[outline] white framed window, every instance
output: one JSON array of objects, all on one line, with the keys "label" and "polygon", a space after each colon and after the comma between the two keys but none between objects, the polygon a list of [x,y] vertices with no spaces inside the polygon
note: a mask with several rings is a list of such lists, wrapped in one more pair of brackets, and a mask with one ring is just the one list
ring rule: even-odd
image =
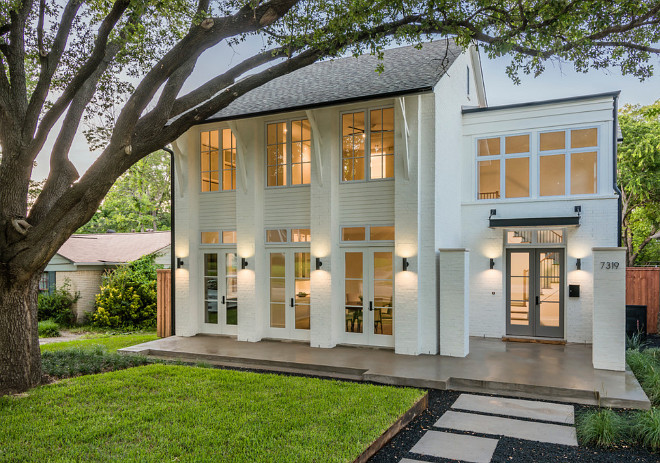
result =
[{"label": "white framed window", "polygon": [[308,185],[311,181],[311,128],[308,119],[294,119],[294,120],[266,123],[266,187],[279,187],[301,185]]},{"label": "white framed window", "polygon": [[311,233],[310,228],[304,228],[273,228],[265,230],[265,243],[268,245],[281,245],[290,244],[307,243],[311,242]]},{"label": "white framed window", "polygon": [[236,140],[230,129],[223,129],[219,130],[204,131],[200,133],[200,170],[201,192],[230,191],[236,189]]},{"label": "white framed window", "polygon": [[563,245],[565,237],[565,229],[544,229],[540,230],[526,229],[505,230],[505,242],[506,246],[548,246]]},{"label": "white framed window", "polygon": [[477,139],[476,143],[477,161],[477,199],[521,198],[530,197],[530,174],[531,134],[516,134],[511,135]]},{"label": "white framed window", "polygon": [[228,245],[226,244],[235,245],[236,243],[236,230],[212,230],[210,231],[201,231],[201,235],[200,244],[203,245]]},{"label": "white framed window", "polygon": [[367,225],[363,226],[347,226],[341,227],[340,241],[344,243],[384,242],[394,242],[395,237],[394,226],[390,225]]},{"label": "white framed window", "polygon": [[555,196],[597,194],[597,183],[598,155],[599,151],[598,142],[598,127],[588,127],[544,132],[539,133],[539,196]]},{"label": "white framed window", "polygon": [[341,115],[341,125],[342,129],[341,140],[342,151],[341,182],[353,182],[357,181],[390,179],[394,177],[394,109],[390,107],[384,107],[343,113]]}]

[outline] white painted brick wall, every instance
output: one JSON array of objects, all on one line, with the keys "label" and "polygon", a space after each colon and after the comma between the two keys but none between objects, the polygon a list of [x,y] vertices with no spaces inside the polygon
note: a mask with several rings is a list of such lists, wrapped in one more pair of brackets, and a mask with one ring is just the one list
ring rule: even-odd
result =
[{"label": "white painted brick wall", "polygon": [[439,307],[440,315],[440,355],[463,357],[469,355],[469,251],[462,249],[440,249],[438,256],[439,264],[439,286],[440,290],[439,297],[440,303]]},{"label": "white painted brick wall", "polygon": [[601,248],[593,248],[594,267],[593,272],[594,283],[593,360],[593,368],[621,371],[625,371],[625,287],[626,279],[625,248]]}]

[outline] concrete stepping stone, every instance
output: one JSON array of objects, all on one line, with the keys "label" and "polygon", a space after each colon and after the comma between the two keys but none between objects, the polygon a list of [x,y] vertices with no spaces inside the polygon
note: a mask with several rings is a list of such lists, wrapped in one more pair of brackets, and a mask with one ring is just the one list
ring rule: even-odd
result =
[{"label": "concrete stepping stone", "polygon": [[[477,463],[489,463],[499,440],[474,436],[435,431],[427,431],[409,452],[425,455]],[[405,463],[413,462],[416,460],[401,460]]]},{"label": "concrete stepping stone", "polygon": [[534,441],[566,445],[577,446],[576,428],[554,424],[539,423],[506,418],[451,411],[447,411],[435,424],[436,427],[500,436],[505,436]]},{"label": "concrete stepping stone", "polygon": [[484,413],[526,418],[543,421],[547,421],[568,424],[574,424],[574,407],[571,405],[549,403],[527,400],[514,399],[465,394],[461,394],[451,408]]}]

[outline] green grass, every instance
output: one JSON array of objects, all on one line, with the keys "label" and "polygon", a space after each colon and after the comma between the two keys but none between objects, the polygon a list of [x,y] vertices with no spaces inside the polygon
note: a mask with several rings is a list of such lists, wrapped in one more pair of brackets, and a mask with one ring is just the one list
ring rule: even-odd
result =
[{"label": "green grass", "polygon": [[69,349],[70,348],[93,348],[96,346],[102,346],[110,353],[116,352],[118,349],[158,339],[155,333],[134,333],[132,334],[93,334],[84,339],[46,344],[41,346],[41,352],[51,352]]},{"label": "green grass", "polygon": [[653,408],[653,409],[639,413],[636,417],[636,423],[633,429],[635,437],[641,444],[655,451],[660,450],[660,408]]},{"label": "green grass", "polygon": [[25,397],[0,397],[0,404],[0,461],[133,461],[330,462],[351,462],[425,393],[419,390],[306,378],[192,367],[154,364],[115,372],[74,378],[34,389]]}]

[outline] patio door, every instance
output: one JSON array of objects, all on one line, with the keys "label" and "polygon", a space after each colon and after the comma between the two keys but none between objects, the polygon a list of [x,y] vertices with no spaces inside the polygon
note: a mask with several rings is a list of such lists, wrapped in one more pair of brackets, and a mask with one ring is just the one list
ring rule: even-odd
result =
[{"label": "patio door", "polygon": [[237,334],[238,312],[237,289],[237,254],[235,249],[203,253],[204,299],[203,332],[217,334],[228,334],[233,335]]},{"label": "patio door", "polygon": [[564,334],[564,249],[524,249],[507,249],[507,334],[524,336],[562,338]]},{"label": "patio door", "polygon": [[278,249],[269,251],[269,312],[267,328],[270,337],[284,339],[309,340],[310,320],[310,289],[311,257],[308,249]]},{"label": "patio door", "polygon": [[394,311],[393,298],[393,280],[394,276],[393,265],[394,251],[390,248],[353,248],[344,250],[344,295],[345,303],[342,308],[343,316],[344,342],[355,344],[390,347],[394,345],[393,328]]}]

